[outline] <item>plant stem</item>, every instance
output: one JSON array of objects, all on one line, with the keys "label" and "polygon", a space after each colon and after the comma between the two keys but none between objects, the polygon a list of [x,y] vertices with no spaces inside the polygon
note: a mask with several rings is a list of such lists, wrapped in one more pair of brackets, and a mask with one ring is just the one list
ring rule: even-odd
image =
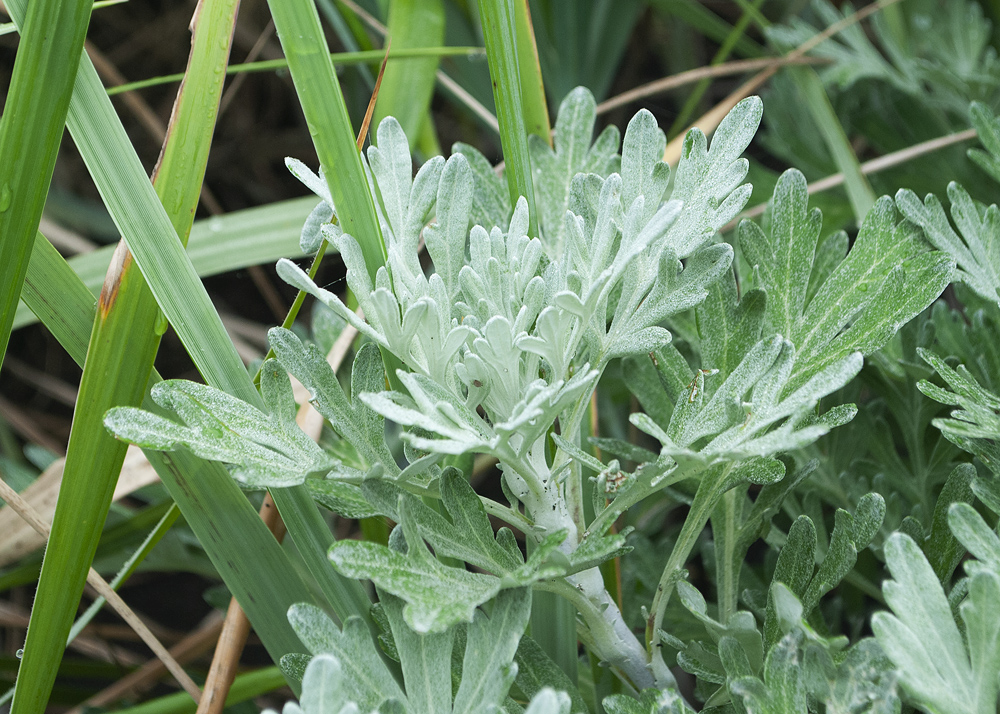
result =
[{"label": "plant stem", "polygon": [[[562,580],[545,581],[534,584],[535,589],[556,593],[572,603],[583,617],[593,639],[594,651],[601,659],[618,669],[639,690],[655,686],[677,686],[671,674],[671,682],[663,683],[654,680],[649,668],[646,652],[634,634],[627,627],[617,607],[601,586],[600,590],[607,598],[596,600],[588,595],[587,581],[593,578],[581,577],[591,572],[600,581],[600,574],[596,568]],[[601,612],[605,602],[608,606]]]},{"label": "plant stem", "polygon": [[686,475],[680,476],[675,474],[669,478],[664,478],[663,482],[659,483],[654,487],[648,483],[643,484],[638,482],[631,487],[621,493],[597,516],[584,533],[583,538],[592,534],[602,534],[609,529],[614,522],[627,510],[632,506],[640,502],[653,493],[664,489],[688,476]]},{"label": "plant stem", "polygon": [[[304,302],[306,295],[305,291],[299,290],[281,326],[284,329],[291,329],[292,326]],[[329,241],[323,240],[320,246],[310,265],[308,273],[310,280],[314,280],[322,260],[329,245]],[[254,385],[259,388],[262,368],[264,363],[275,356],[274,349],[270,348],[261,363],[261,365],[254,377]]]},{"label": "plant stem", "polygon": [[[389,52],[390,63],[396,60],[447,57],[480,57],[484,54],[482,48],[471,46],[442,47],[423,47],[403,49],[394,49]],[[175,73],[108,87],[106,92],[109,96],[180,81],[184,78],[184,73]],[[358,65],[362,67],[369,62],[378,62],[384,58],[386,54],[382,49],[376,50],[339,53],[331,53],[330,57],[335,66],[347,66]],[[273,59],[229,65],[226,70],[226,75],[275,71],[288,68],[287,59]]]},{"label": "plant stem", "polygon": [[669,671],[662,659],[659,631],[662,627],[664,614],[675,584],[683,574],[683,568],[707,522],[721,493],[733,464],[725,464],[711,468],[702,475],[695,497],[662,574],[652,604],[652,614],[647,622],[646,639],[652,655],[653,672],[659,677]]},{"label": "plant stem", "polygon": [[[672,676],[667,672],[668,678],[654,678],[649,668],[648,655],[636,636],[628,627],[616,603],[605,587],[599,568],[593,567],[566,577],[561,583],[561,594],[573,593],[571,600],[588,621],[595,642],[594,653],[623,672],[640,689],[652,686],[676,686]],[[569,533],[560,548],[567,556],[571,556],[579,544],[579,533],[560,489],[543,462],[539,465],[524,457],[508,462],[504,458],[505,476],[515,476],[528,487],[523,499],[529,514],[535,521],[538,532],[547,534],[564,529]],[[543,449],[544,437],[533,446],[532,450]],[[549,612],[551,618],[559,613]],[[520,487],[515,481],[511,486]]]}]

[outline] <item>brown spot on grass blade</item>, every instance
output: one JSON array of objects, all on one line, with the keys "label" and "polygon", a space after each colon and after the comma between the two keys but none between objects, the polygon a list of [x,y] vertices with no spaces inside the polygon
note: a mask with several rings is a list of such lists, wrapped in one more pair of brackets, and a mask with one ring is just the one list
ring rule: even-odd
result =
[{"label": "brown spot on grass blade", "polygon": [[385,48],[385,54],[381,63],[380,68],[374,88],[361,126],[357,138],[357,147],[359,151],[362,149],[370,124],[385,71],[391,46],[391,38],[387,38]]},{"label": "brown spot on grass blade", "polygon": [[121,240],[115,250],[112,257],[98,301],[98,311],[99,317],[102,321],[106,319],[117,298],[120,285],[127,269],[134,262],[124,240]]}]

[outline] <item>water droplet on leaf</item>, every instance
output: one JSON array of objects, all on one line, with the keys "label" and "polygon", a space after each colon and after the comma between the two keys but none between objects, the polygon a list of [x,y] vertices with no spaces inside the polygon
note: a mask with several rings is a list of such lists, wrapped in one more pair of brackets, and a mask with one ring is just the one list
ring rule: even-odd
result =
[{"label": "water droplet on leaf", "polygon": [[12,198],[12,192],[9,185],[5,184],[0,190],[0,212],[6,211],[10,206]]}]

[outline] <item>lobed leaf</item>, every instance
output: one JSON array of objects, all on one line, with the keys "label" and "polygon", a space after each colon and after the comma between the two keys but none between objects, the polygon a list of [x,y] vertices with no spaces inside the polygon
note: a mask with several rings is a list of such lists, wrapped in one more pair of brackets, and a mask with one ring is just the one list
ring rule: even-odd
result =
[{"label": "lobed leaf", "polygon": [[957,714],[986,714],[995,710],[1000,683],[996,675],[1000,668],[1000,634],[994,617],[989,623],[982,619],[987,608],[993,608],[1000,589],[1000,576],[986,570],[973,574],[968,597],[960,608],[969,636],[968,651],[952,615],[951,607],[931,567],[917,545],[908,536],[896,533],[886,541],[885,548],[887,563],[894,579],[883,584],[883,591],[893,614],[880,612],[873,615],[872,625],[879,643],[900,671],[901,682],[914,702],[931,712],[953,712]]},{"label": "lobed leaf", "polygon": [[947,189],[951,207],[951,216],[960,233],[953,230],[939,200],[929,193],[922,204],[913,191],[901,190],[896,194],[896,204],[907,219],[920,227],[931,244],[951,256],[957,265],[957,277],[984,299],[1000,304],[1000,211],[995,204],[984,210],[980,209],[961,185],[951,181]]},{"label": "lobed leaf", "polygon": [[[348,681],[344,683],[350,690],[344,694],[351,700],[369,711],[389,698],[404,700],[404,694],[376,651],[368,630],[360,618],[353,617],[346,619],[342,630],[319,608],[304,603],[292,606],[288,614],[289,622],[308,650],[315,656],[328,655],[335,659]],[[303,696],[308,689],[304,677],[303,684]],[[322,685],[323,681],[317,679],[317,685]]]},{"label": "lobed leaf", "polygon": [[909,221],[898,222],[891,199],[881,198],[867,215],[850,252],[842,258],[844,238],[829,238],[818,248],[821,217],[817,211],[808,211],[804,176],[793,169],[780,176],[772,200],[771,237],[750,221],[740,223],[740,242],[760,278],[759,285],[768,294],[766,317],[770,329],[790,339],[797,349],[797,362],[786,389],[794,389],[819,371],[854,351],[869,355],[884,345],[902,326],[928,306],[951,281],[952,260],[945,252],[927,252],[917,230]]},{"label": "lobed leaf", "polygon": [[154,386],[150,395],[156,403],[177,413],[183,421],[182,425],[139,409],[122,407],[109,410],[104,423],[118,437],[142,446],[159,450],[172,450],[184,445],[199,457],[231,464],[234,477],[250,487],[282,487],[301,484],[309,473],[332,471],[338,462],[323,451],[295,424],[295,405],[288,376],[272,359],[263,366],[261,384],[266,413],[218,389],[182,380],[166,380]]},{"label": "lobed leaf", "polygon": [[492,576],[469,572],[463,569],[442,565],[430,553],[413,518],[409,516],[407,502],[401,498],[398,508],[403,530],[408,536],[406,540],[408,549],[405,555],[373,542],[359,541],[338,541],[330,548],[329,557],[339,572],[347,577],[371,580],[382,589],[406,601],[403,615],[409,627],[419,633],[442,632],[456,623],[472,621],[476,608],[492,598],[500,591],[500,580]]}]

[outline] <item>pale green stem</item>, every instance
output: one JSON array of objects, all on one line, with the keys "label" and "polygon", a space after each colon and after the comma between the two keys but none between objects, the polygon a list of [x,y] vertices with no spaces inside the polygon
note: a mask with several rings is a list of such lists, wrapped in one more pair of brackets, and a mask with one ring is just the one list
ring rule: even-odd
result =
[{"label": "pale green stem", "polygon": [[[566,577],[562,583],[575,594],[572,601],[588,621],[594,638],[594,653],[620,670],[640,689],[656,685],[675,687],[676,683],[671,674],[654,678],[649,666],[648,654],[636,636],[628,627],[617,605],[606,589],[599,569],[594,567]],[[528,458],[519,456],[508,462],[501,458],[510,474],[528,487],[523,500],[530,516],[547,534],[564,528],[569,533],[560,550],[570,556],[578,545],[580,532],[569,512],[565,498],[544,461],[544,437],[529,450]],[[521,486],[515,481],[511,486]]]},{"label": "pale green stem", "polygon": [[664,569],[652,603],[652,614],[647,622],[646,638],[652,657],[653,672],[659,677],[669,671],[662,659],[660,638],[659,633],[662,628],[664,615],[675,584],[682,574],[684,565],[687,561],[710,516],[733,464],[728,464],[707,471],[702,477],[692,504],[670,556]]},{"label": "pale green stem", "polygon": [[516,527],[524,532],[529,532],[534,525],[533,522],[518,512],[491,499],[481,496],[479,498],[488,514],[502,520],[507,523]]},{"label": "pale green stem", "polygon": [[[570,467],[570,474],[566,480],[565,497],[568,510],[576,527],[576,531],[581,538],[586,529],[583,498],[582,473],[579,463],[573,462]],[[580,436],[580,428],[594,390],[590,390],[577,401],[567,419],[561,422],[561,432],[564,438],[579,446]],[[560,466],[568,457],[559,449],[553,462],[554,469]],[[599,374],[594,387],[600,379]]]},{"label": "pale green stem", "polygon": [[[545,581],[534,584],[535,589],[556,593],[571,602],[583,616],[592,640],[594,653],[603,660],[618,670],[639,690],[654,686],[665,687],[677,687],[672,675],[669,682],[654,681],[648,665],[647,654],[633,633],[625,626],[620,614],[609,595],[605,601],[597,601],[588,595],[586,585],[578,580],[582,573],[562,580]],[[586,573],[595,573],[600,580],[600,574],[596,568]],[[617,617],[608,617],[612,609]],[[609,605],[602,610],[606,601]],[[600,589],[604,593],[603,584]]]}]

